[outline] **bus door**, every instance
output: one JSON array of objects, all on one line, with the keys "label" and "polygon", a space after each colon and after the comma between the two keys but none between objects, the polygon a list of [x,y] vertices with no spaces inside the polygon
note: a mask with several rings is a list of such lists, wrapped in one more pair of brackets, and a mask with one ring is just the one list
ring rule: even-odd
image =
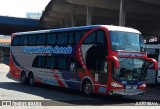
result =
[{"label": "bus door", "polygon": [[93,32],[89,35],[88,35],[86,39],[85,38],[81,47],[83,58],[86,64],[87,69],[88,69],[93,77],[94,77],[95,81],[96,81],[101,84],[106,84],[108,75],[108,64],[106,60],[106,56],[108,51],[107,50],[107,45],[105,36],[105,32],[101,30],[98,30]]}]

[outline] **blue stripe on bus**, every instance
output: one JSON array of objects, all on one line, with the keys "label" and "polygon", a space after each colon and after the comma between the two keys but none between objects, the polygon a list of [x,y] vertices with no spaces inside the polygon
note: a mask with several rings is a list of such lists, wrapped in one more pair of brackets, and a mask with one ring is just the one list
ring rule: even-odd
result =
[{"label": "blue stripe on bus", "polygon": [[[61,75],[63,79],[68,80],[73,79],[71,80],[75,79],[76,81],[80,81],[80,77],[79,77],[77,72],[66,71],[62,71],[62,75]],[[60,70],[60,72],[61,72],[61,71]]]},{"label": "blue stripe on bus", "polygon": [[68,87],[72,89],[76,89],[79,90],[81,85],[81,83],[74,81],[65,81]]}]

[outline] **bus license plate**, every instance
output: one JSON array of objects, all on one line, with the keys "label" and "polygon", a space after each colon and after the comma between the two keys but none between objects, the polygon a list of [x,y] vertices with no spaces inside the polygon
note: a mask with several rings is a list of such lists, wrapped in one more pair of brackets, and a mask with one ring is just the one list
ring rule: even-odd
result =
[{"label": "bus license plate", "polygon": [[135,93],[135,90],[125,90],[125,95],[135,95],[136,91]]}]

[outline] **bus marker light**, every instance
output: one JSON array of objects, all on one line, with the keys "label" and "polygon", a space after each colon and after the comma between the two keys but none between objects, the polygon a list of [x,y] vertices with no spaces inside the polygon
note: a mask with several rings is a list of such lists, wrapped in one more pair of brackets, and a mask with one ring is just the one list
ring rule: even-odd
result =
[{"label": "bus marker light", "polygon": [[116,87],[123,87],[123,86],[115,82],[113,82],[112,81],[111,86]]},{"label": "bus marker light", "polygon": [[144,84],[141,84],[140,87],[146,87],[146,86],[145,82]]}]

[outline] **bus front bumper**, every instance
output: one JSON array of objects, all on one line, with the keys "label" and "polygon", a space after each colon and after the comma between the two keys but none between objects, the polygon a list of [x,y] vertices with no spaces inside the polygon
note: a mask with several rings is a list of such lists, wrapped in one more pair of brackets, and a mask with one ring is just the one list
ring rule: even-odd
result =
[{"label": "bus front bumper", "polygon": [[146,92],[144,90],[134,89],[122,89],[120,90],[112,90],[108,93],[111,95],[137,95],[144,94]]}]

